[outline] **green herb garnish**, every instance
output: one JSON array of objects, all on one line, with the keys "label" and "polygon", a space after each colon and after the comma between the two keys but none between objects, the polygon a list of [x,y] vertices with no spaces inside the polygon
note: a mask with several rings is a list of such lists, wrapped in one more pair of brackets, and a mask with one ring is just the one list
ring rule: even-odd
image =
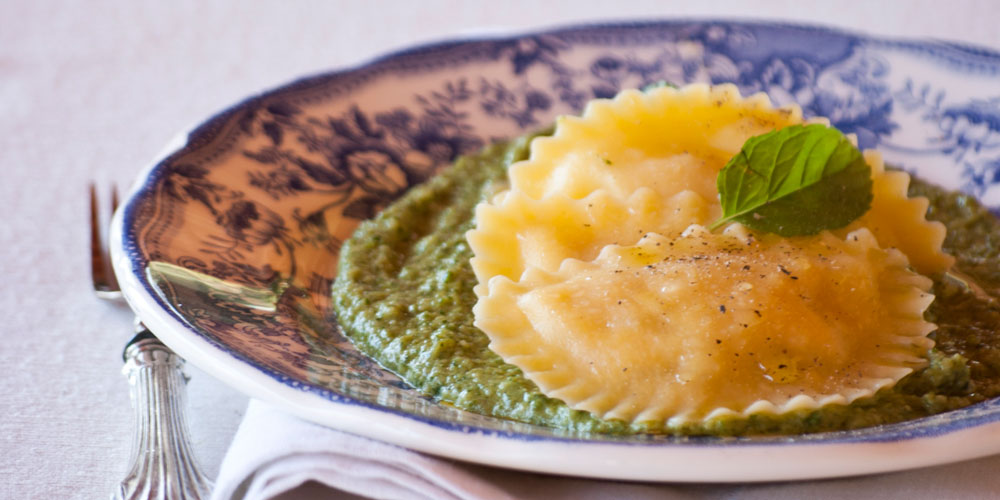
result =
[{"label": "green herb garnish", "polygon": [[641,91],[646,92],[659,88],[666,87],[676,89],[680,88],[678,86],[672,83],[665,80],[658,80],[660,81],[653,82],[646,85],[641,88]]},{"label": "green herb garnish", "polygon": [[799,236],[816,234],[824,230],[842,228],[868,211],[872,198],[871,171],[859,150],[838,130],[818,124],[804,126],[796,125],[750,138],[717,176],[717,186],[724,215],[708,228],[715,229],[728,222],[737,221],[753,229],[775,233],[782,236]]}]

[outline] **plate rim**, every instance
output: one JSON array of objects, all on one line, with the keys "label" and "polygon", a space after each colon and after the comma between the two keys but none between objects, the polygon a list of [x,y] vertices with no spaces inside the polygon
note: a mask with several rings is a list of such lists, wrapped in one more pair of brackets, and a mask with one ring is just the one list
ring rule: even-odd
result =
[{"label": "plate rim", "polygon": [[[654,28],[697,23],[750,26],[767,29],[792,28],[810,32],[822,32],[887,45],[926,51],[931,46],[994,60],[997,67],[992,73],[1000,74],[1000,50],[946,41],[881,37],[820,25],[717,18],[673,18],[661,20],[571,24],[481,37],[464,36],[405,47],[345,68],[308,75],[244,98],[175,137],[138,175],[123,206],[115,215],[110,236],[113,262],[127,300],[151,330],[184,358],[239,391],[284,408],[301,418],[364,436],[388,441],[421,451],[477,463],[524,470],[610,479],[723,482],[810,479],[899,470],[974,458],[1000,452],[1000,440],[987,449],[959,447],[960,453],[952,453],[950,460],[914,460],[913,445],[935,451],[956,450],[954,443],[970,431],[986,428],[1000,431],[1000,420],[994,419],[916,437],[881,440],[807,441],[791,437],[770,442],[681,443],[661,442],[651,444],[537,436],[530,440],[534,446],[569,446],[578,451],[580,447],[601,446],[601,454],[607,454],[609,446],[627,451],[650,450],[713,450],[724,445],[728,456],[743,455],[738,461],[762,459],[769,448],[780,443],[786,450],[802,448],[816,452],[815,445],[834,452],[843,447],[877,446],[881,457],[903,441],[910,446],[904,454],[896,454],[879,468],[857,466],[857,470],[828,470],[819,475],[813,466],[750,477],[730,474],[723,478],[716,474],[662,474],[662,455],[658,468],[635,470],[608,469],[605,465],[580,474],[580,467],[554,467],[547,461],[534,463],[517,450],[504,449],[503,457],[516,456],[517,460],[481,456],[482,447],[429,446],[426,439],[413,439],[413,435],[455,437],[457,426],[466,428],[456,435],[522,445],[525,440],[510,433],[453,424],[437,425],[433,419],[384,407],[295,380],[241,358],[234,352],[215,345],[177,317],[141,277],[146,268],[125,225],[134,219],[136,199],[156,182],[168,162],[176,155],[212,142],[234,115],[260,100],[362,72],[377,70],[379,66],[472,43],[512,41],[527,37],[596,29]],[[375,415],[401,421],[379,426],[376,433],[367,426]],[[616,457],[615,462],[628,461],[628,457]],[[328,409],[314,408],[316,402]],[[293,380],[292,385],[281,380]]]}]

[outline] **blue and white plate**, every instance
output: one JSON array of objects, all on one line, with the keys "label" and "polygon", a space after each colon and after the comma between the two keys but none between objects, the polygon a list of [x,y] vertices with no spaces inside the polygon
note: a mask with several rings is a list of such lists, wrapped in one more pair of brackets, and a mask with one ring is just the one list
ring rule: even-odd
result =
[{"label": "blue and white plate", "polygon": [[567,433],[471,414],[432,402],[356,351],[338,332],[328,299],[339,247],[358,223],[462,153],[548,125],[556,115],[577,112],[588,100],[658,81],[736,83],[744,93],[767,92],[777,104],[798,103],[808,115],[828,116],[839,129],[856,134],[862,147],[881,149],[888,161],[945,186],[973,193],[992,206],[1000,208],[1000,52],[939,42],[882,39],[814,27],[709,21],[670,21],[581,26],[504,38],[454,41],[404,50],[356,68],[306,78],[236,104],[180,138],[141,177],[113,228],[114,263],[129,301],[152,330],[190,362],[239,389],[315,422],[442,456],[512,468],[591,477],[673,481],[735,481],[816,478],[903,469],[1000,453],[1000,402],[993,401],[917,421],[854,431],[800,436],[729,439],[640,436],[620,438]]}]

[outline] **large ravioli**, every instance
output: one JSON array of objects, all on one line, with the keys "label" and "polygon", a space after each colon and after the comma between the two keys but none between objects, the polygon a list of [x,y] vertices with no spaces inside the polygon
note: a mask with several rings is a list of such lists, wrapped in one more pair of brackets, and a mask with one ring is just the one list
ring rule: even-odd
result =
[{"label": "large ravioli", "polygon": [[702,229],[721,214],[715,186],[717,173],[749,137],[804,121],[798,107],[774,108],[763,94],[742,99],[734,86],[695,86],[624,92],[612,100],[594,100],[580,117],[560,117],[553,137],[535,139],[528,159],[509,168],[510,188],[476,208],[476,228],[467,234],[477,280],[476,325],[490,337],[492,349],[525,372],[546,394],[603,417],[634,421],[684,422],[735,413],[774,412],[851,401],[891,385],[923,363],[924,352],[934,344],[925,336],[935,327],[921,318],[932,297],[928,292],[931,281],[915,273],[936,274],[950,268],[952,258],[941,251],[944,228],[925,219],[926,200],[906,198],[907,174],[886,171],[877,152],[865,152],[874,180],[872,210],[847,228],[795,241],[749,233],[737,224],[716,235]]},{"label": "large ravioli", "polygon": [[490,282],[490,294],[480,300],[475,309],[478,326],[491,335],[491,349],[522,368],[546,394],[603,417],[641,422],[669,420],[678,423],[730,414],[814,408],[831,402],[848,403],[890,385],[924,362],[922,354],[934,344],[926,336],[935,326],[922,320],[922,311],[929,305],[931,280],[908,270],[906,258],[897,250],[880,250],[869,230],[861,229],[841,239],[827,232],[818,237],[789,240],[774,237],[754,238],[736,224],[719,236],[695,225],[673,240],[651,232],[634,246],[607,246],[594,261],[565,260],[555,273],[532,268],[516,283],[502,276]]}]

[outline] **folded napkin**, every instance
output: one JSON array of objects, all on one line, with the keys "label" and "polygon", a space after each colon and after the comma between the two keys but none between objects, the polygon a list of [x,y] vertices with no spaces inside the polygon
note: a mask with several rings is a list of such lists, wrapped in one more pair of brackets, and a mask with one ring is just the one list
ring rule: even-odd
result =
[{"label": "folded napkin", "polygon": [[242,500],[330,498],[352,498],[356,495],[362,498],[440,500],[586,499],[591,498],[653,499],[688,499],[697,497],[684,492],[683,488],[567,478],[504,470],[456,462],[415,452],[393,445],[323,427],[297,418],[258,400],[252,400],[223,462],[211,500]]},{"label": "folded napkin", "polygon": [[233,500],[361,498],[430,500],[591,499],[731,499],[870,498],[891,499],[954,498],[991,498],[1000,488],[1000,456],[962,463],[901,473],[847,479],[751,485],[709,485],[647,484],[579,479],[511,471],[451,461],[426,455],[385,443],[334,430],[301,420],[260,401],[253,400],[223,462],[212,500]]}]

